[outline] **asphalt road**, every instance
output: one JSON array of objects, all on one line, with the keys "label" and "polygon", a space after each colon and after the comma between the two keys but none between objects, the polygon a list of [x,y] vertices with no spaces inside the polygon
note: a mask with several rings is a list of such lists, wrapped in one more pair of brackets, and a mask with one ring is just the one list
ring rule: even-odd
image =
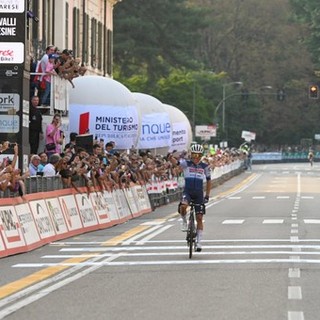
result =
[{"label": "asphalt road", "polygon": [[180,231],[180,222],[176,210],[176,203],[158,209],[152,213],[112,228],[89,233],[47,245],[31,252],[1,259],[0,284],[0,319],[47,319],[76,319],[145,320],[170,319],[263,320],[300,320],[319,319],[320,309],[320,211],[320,164],[315,163],[313,167],[306,163],[289,164],[253,165],[253,172],[246,172],[213,189],[205,220],[203,251],[195,254],[189,259],[184,233]]}]

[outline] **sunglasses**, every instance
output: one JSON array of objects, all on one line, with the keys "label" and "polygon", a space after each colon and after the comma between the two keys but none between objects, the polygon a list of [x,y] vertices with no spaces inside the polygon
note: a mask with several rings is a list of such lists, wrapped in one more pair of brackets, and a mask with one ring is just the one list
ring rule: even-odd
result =
[{"label": "sunglasses", "polygon": [[196,158],[201,158],[202,156],[202,154],[198,153],[191,153],[191,157]]}]

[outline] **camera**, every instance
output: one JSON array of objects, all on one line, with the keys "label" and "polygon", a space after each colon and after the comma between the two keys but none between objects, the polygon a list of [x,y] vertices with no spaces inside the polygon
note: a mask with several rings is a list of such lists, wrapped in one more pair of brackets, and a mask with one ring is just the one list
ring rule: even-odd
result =
[{"label": "camera", "polygon": [[12,149],[15,147],[16,143],[9,143],[9,148]]}]

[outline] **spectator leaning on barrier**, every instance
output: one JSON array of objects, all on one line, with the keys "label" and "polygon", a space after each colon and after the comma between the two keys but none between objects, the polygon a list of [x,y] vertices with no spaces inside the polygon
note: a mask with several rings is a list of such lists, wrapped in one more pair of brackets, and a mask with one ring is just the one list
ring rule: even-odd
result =
[{"label": "spectator leaning on barrier", "polygon": [[48,177],[52,176],[56,176],[57,174],[56,168],[57,168],[59,161],[61,158],[59,154],[57,153],[53,154],[52,154],[49,159],[49,163],[43,168],[43,176]]},{"label": "spectator leaning on barrier", "polygon": [[39,145],[39,141],[43,139],[42,120],[42,116],[41,112],[38,108],[39,104],[39,97],[34,95],[31,99],[31,103],[29,111],[29,135],[30,153],[35,155],[38,151]]},{"label": "spectator leaning on barrier", "polygon": [[39,155],[40,159],[40,162],[38,166],[38,172],[42,172],[43,170],[43,169],[48,162],[48,157],[46,153],[45,152],[41,152]]},{"label": "spectator leaning on barrier", "polygon": [[40,162],[41,159],[40,158],[37,154],[34,154],[33,156],[32,154],[29,165],[29,170],[30,176],[36,176],[38,172],[38,169]]}]

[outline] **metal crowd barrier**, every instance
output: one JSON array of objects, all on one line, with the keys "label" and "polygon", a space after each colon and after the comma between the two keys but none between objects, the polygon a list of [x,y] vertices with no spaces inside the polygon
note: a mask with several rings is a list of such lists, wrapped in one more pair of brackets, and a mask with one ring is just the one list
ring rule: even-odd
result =
[{"label": "metal crowd barrier", "polygon": [[[33,176],[25,179],[26,194],[52,191],[61,189],[65,188],[64,187],[60,176],[49,177]],[[165,189],[167,190],[157,193],[152,193],[148,194],[149,196],[150,202],[153,210],[158,207],[165,205],[169,203],[180,201],[183,189],[182,187],[178,187],[175,189]],[[245,170],[243,164],[237,168],[230,171],[225,172],[219,176],[212,179],[212,188],[216,187],[221,184],[233,177],[239,174]],[[19,192],[12,192],[8,189],[4,191],[5,192],[0,191],[0,198],[10,198],[19,196]],[[75,183],[77,187],[81,187],[85,186],[85,180],[81,177]]]}]

